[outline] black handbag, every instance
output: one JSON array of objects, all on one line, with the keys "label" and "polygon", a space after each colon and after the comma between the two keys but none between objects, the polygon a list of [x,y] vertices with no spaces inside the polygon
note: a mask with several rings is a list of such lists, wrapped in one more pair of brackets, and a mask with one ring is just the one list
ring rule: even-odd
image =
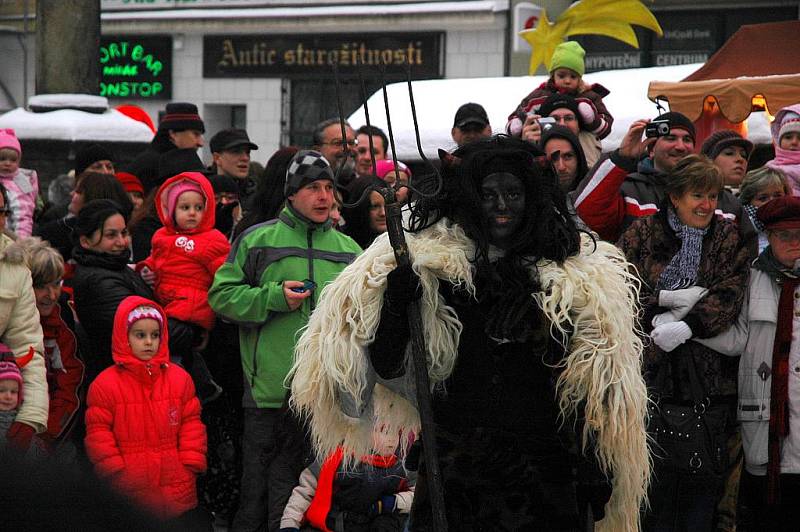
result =
[{"label": "black handbag", "polygon": [[[694,355],[686,355],[690,358],[688,366],[690,390],[693,404],[682,404],[665,400],[652,400],[648,406],[649,414],[648,430],[654,444],[653,449],[657,461],[662,459],[662,466],[677,472],[697,476],[719,476],[725,473],[728,463],[727,442],[730,424],[731,408],[726,404],[713,404],[700,383],[695,364]],[[677,368],[673,368],[673,376],[678,377]]]}]

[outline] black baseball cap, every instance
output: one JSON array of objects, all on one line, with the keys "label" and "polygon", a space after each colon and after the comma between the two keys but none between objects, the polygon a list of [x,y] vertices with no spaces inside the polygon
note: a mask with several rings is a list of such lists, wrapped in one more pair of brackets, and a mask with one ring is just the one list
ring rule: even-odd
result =
[{"label": "black baseball cap", "polygon": [[242,129],[232,128],[219,131],[210,140],[209,146],[212,153],[217,153],[235,148],[241,146],[245,146],[252,150],[258,150],[258,146],[250,141],[246,131]]},{"label": "black baseball cap", "polygon": [[461,128],[469,124],[477,124],[484,127],[489,125],[489,120],[485,109],[479,104],[470,102],[462,105],[456,112],[453,127]]}]

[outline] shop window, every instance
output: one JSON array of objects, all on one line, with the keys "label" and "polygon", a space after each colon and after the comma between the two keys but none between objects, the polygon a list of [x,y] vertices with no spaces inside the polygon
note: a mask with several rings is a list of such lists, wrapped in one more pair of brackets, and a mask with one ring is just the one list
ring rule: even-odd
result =
[{"label": "shop window", "polygon": [[246,105],[232,105],[230,108],[231,117],[230,119],[231,127],[236,128],[242,129],[246,129],[247,125],[247,120]]},{"label": "shop window", "polygon": [[[339,114],[337,103],[335,82],[331,79],[318,79],[308,80],[300,79],[287,82],[288,87],[284,87],[284,99],[282,123],[282,138],[288,138],[289,144],[306,147],[311,145],[313,128],[320,122],[329,118],[336,118]],[[362,98],[358,79],[341,80],[340,90],[343,114],[345,119],[362,105]],[[377,80],[365,80],[366,91],[368,97],[382,86]],[[355,130],[364,124],[350,124]]]}]

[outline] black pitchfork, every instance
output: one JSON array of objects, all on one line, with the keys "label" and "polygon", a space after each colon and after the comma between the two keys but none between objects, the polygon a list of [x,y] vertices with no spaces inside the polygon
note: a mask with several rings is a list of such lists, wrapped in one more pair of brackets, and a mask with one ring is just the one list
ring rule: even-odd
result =
[{"label": "black pitchfork", "polygon": [[[434,531],[444,532],[448,530],[445,511],[442,481],[436,449],[435,428],[431,403],[429,378],[427,370],[427,353],[420,310],[418,301],[411,301],[408,307],[408,316],[412,346],[412,359],[420,419],[427,479],[430,492]],[[410,176],[408,184],[402,184],[398,178],[393,187],[385,187],[379,190],[369,187],[355,202],[342,205],[348,208],[355,207],[367,198],[373,189],[384,197],[388,234],[398,267],[412,264],[405,238],[402,222],[402,205],[397,199],[397,192],[405,186],[410,193],[408,198],[417,197],[426,198],[438,195],[442,187],[442,177],[438,170],[427,158],[422,149],[411,80],[411,65],[407,64],[406,73],[408,90],[418,152],[421,159],[432,171],[437,183],[435,190],[427,194],[413,187]],[[397,165],[395,145],[386,86],[386,63],[380,62],[379,67],[392,159],[395,169]],[[337,64],[333,63],[337,103],[342,136],[342,148],[344,157],[354,157],[346,142],[346,130],[340,91],[340,80]],[[357,69],[367,126],[371,126],[365,86],[360,62]],[[373,138],[368,134],[369,148],[373,171],[376,167]],[[342,163],[336,171],[335,184],[339,184],[342,170],[346,165]]]}]

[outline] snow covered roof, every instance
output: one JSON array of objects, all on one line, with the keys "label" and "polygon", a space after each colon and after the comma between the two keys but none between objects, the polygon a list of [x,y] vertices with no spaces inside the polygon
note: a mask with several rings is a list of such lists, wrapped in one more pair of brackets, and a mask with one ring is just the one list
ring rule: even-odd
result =
[{"label": "snow covered roof", "polygon": [[392,16],[414,14],[458,13],[471,12],[493,12],[507,11],[509,7],[509,0],[477,0],[467,2],[455,1],[391,4],[351,5],[271,7],[245,7],[218,9],[166,9],[146,11],[135,10],[114,12],[101,12],[101,21],[132,20],[226,19],[237,18],[259,19],[266,18],[293,18],[335,16]]},{"label": "snow covered roof", "polygon": [[[437,148],[452,150],[455,146],[450,134],[455,113],[464,102],[476,102],[486,108],[494,133],[503,133],[508,114],[514,111],[521,99],[547,79],[546,76],[520,77],[448,79],[413,81],[413,91],[423,150],[428,158],[437,158]],[[695,71],[700,64],[606,71],[586,74],[585,79],[588,83],[600,83],[611,91],[603,100],[614,119],[611,134],[603,140],[603,150],[610,151],[617,147],[633,121],[642,118],[651,118],[657,115],[657,108],[647,97],[648,83],[653,80],[666,81],[679,81]],[[398,160],[420,160],[417,150],[406,82],[387,85],[387,90]],[[748,119],[749,139],[755,143],[771,143],[768,121],[764,113],[752,113]],[[371,123],[387,131],[382,91],[379,90],[367,100]],[[347,119],[355,129],[366,123],[363,106]]]},{"label": "snow covered roof", "polygon": [[146,143],[152,141],[153,133],[145,124],[132,119],[113,109],[100,113],[92,113],[71,109],[65,109],[39,113],[29,112],[21,107],[0,115],[0,128],[13,128],[20,139],[44,139],[76,141],[139,142]]},{"label": "snow covered roof", "polygon": [[58,93],[56,94],[44,94],[31,96],[28,100],[28,107],[35,112],[48,112],[61,109],[77,109],[97,113],[101,113],[107,110],[109,106],[107,97],[86,94],[66,93]]}]

